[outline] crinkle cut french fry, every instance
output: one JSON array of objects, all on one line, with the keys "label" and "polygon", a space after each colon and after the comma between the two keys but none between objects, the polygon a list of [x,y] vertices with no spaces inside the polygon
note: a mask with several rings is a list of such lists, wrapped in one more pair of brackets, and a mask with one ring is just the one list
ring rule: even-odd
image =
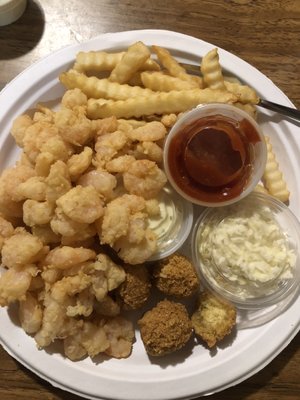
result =
[{"label": "crinkle cut french fry", "polygon": [[268,190],[260,183],[258,184],[257,184],[253,190],[256,192],[262,193],[265,194],[269,194]]},{"label": "crinkle cut french fry", "polygon": [[264,185],[270,194],[283,202],[287,202],[289,200],[289,196],[290,192],[288,191],[287,186],[282,173],[279,169],[279,165],[276,159],[269,137],[265,135],[265,139],[267,147],[267,161],[265,171],[262,178]]},{"label": "crinkle cut french fry", "polygon": [[199,87],[195,81],[177,61],[178,60],[174,59],[168,50],[159,46],[153,45],[152,48],[161,63],[167,70],[172,76],[185,80],[194,84],[194,88]]},{"label": "crinkle cut french fry", "polygon": [[128,82],[130,79],[140,68],[151,55],[150,51],[147,46],[141,42],[137,42],[132,45],[128,47],[128,49],[112,71],[108,79],[113,82],[124,83]]},{"label": "crinkle cut french fry", "polygon": [[185,81],[179,78],[174,77],[169,75],[167,75],[161,72],[142,72],[140,76],[143,84],[145,87],[150,89],[154,91],[168,92],[172,90],[186,90],[195,88],[195,83],[193,82]]},{"label": "crinkle cut french fry", "polygon": [[77,53],[76,58],[76,65],[80,66],[81,69],[86,72],[91,71],[111,71],[117,64],[122,58],[125,52],[113,53],[109,53],[102,51],[91,51],[87,52],[81,52]]},{"label": "crinkle cut french fry", "polygon": [[[112,71],[120,61],[125,53],[125,52],[112,53],[108,53],[104,51],[91,51],[87,52],[79,52],[76,57],[76,69],[87,72],[91,71],[95,71],[99,72],[104,71]],[[160,68],[159,64],[154,60],[149,57],[141,67],[140,70],[158,71]]]},{"label": "crinkle cut french fry", "polygon": [[246,85],[242,85],[237,83],[228,82],[224,81],[225,86],[227,90],[237,95],[239,99],[239,102],[246,104],[250,103],[251,104],[256,104],[259,102],[259,98],[255,90],[250,87]]},{"label": "crinkle cut french fry", "polygon": [[114,115],[118,118],[128,118],[145,116],[155,114],[161,115],[164,114],[178,113],[193,108],[199,104],[216,102],[225,103],[234,103],[237,99],[235,95],[226,91],[213,90],[209,88],[204,89],[196,89],[179,91],[163,92],[154,93],[144,97],[136,97],[121,101],[115,101],[109,100],[100,103],[93,99],[88,99],[87,113],[89,118],[93,119],[102,118]]},{"label": "crinkle cut french fry", "polygon": [[95,98],[97,99],[101,98],[121,100],[126,99],[130,97],[142,96],[146,96],[154,92],[149,89],[145,89],[138,86],[132,86],[125,84],[120,84],[116,82],[111,82],[107,79],[99,79],[95,77],[88,77],[85,75],[77,72],[70,71],[60,74],[59,79],[62,84],[68,89],[78,88],[90,98]]},{"label": "crinkle cut french fry", "polygon": [[201,66],[201,70],[205,84],[209,87],[213,89],[225,90],[226,88],[224,83],[224,79],[221,66],[219,60],[218,49],[214,48],[205,55],[202,60]]}]

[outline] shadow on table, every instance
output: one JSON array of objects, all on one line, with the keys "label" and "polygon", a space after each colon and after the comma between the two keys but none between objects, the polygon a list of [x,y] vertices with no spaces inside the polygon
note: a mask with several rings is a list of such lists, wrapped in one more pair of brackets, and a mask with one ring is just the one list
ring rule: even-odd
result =
[{"label": "shadow on table", "polygon": [[5,43],[5,51],[0,51],[0,59],[13,59],[21,56],[32,50],[39,42],[43,35],[45,23],[44,13],[39,4],[32,0],[28,0],[26,8],[22,16],[12,24],[0,27],[0,47],[2,47],[1,42]]}]

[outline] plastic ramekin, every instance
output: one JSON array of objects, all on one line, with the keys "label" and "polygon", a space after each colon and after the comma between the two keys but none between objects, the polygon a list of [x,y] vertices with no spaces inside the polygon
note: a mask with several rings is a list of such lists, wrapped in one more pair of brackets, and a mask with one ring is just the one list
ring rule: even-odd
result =
[{"label": "plastic ramekin", "polygon": [[[299,258],[300,244],[300,224],[297,218],[285,204],[269,195],[253,192],[237,204],[219,208],[208,208],[202,212],[195,225],[192,233],[191,248],[193,261],[203,286],[211,290],[230,301],[239,308],[249,310],[260,309],[280,303],[299,288],[300,280],[300,262]],[[275,257],[270,248],[265,249],[261,245],[260,232],[257,225],[251,221],[251,230],[254,246],[246,240],[246,235],[241,234],[240,241],[236,239],[236,235],[229,234],[222,240],[228,248],[232,248],[239,257],[239,264],[231,258],[228,263],[228,254],[233,254],[224,249],[224,253],[220,258],[220,252],[215,250],[220,246],[220,232],[216,228],[221,225],[226,218],[236,218],[236,229],[230,233],[235,232],[241,225],[240,217],[247,218],[255,214],[259,215],[260,211],[270,213],[271,217],[270,221],[275,221],[282,235],[282,243],[285,245],[280,248],[285,249],[282,254],[291,254],[291,262],[286,262],[286,258],[278,264],[279,268],[269,281],[264,278],[255,279],[253,273],[249,274],[247,270],[253,266],[259,273],[267,270],[263,260],[269,261]],[[238,266],[243,264],[243,270],[247,279],[237,279],[239,272],[231,275],[230,271],[237,271]],[[261,257],[247,256],[253,251],[260,252]],[[268,240],[272,241],[272,233],[266,228]],[[242,249],[246,249],[247,257],[243,257]],[[218,233],[219,239],[215,239]]]},{"label": "plastic ramekin", "polygon": [[[170,183],[179,194],[187,200],[195,204],[203,206],[214,207],[228,205],[238,201],[245,197],[251,192],[261,179],[265,169],[267,158],[267,150],[265,140],[262,132],[256,121],[248,114],[244,111],[232,105],[216,103],[201,105],[194,109],[185,113],[176,123],[170,131],[166,139],[164,147],[164,169]],[[217,200],[213,198],[211,188],[206,191],[212,199],[201,199],[201,196],[194,196],[189,193],[185,192],[182,186],[180,187],[176,182],[175,173],[169,165],[170,158],[177,157],[170,148],[171,142],[181,134],[186,127],[190,127],[194,123],[204,118],[210,117],[214,118],[215,116],[219,118],[225,117],[239,124],[242,120],[247,120],[250,125],[255,131],[259,139],[255,144],[251,144],[250,148],[251,152],[251,164],[249,167],[249,176],[243,184],[243,186],[239,192],[234,193],[234,197],[226,198],[226,194],[222,187],[217,188],[222,194],[222,199]],[[179,170],[178,166],[180,163],[176,161],[173,165]]]}]

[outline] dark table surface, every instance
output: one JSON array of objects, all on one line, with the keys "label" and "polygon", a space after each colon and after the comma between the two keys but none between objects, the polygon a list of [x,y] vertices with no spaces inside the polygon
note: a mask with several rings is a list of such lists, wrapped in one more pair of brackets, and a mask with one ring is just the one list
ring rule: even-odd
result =
[{"label": "dark table surface", "polygon": [[[290,99],[296,107],[300,109],[300,0],[206,0],[202,1],[178,0],[152,1],[80,0],[45,0],[37,1],[29,0],[25,12],[21,18],[11,25],[0,27],[0,89],[31,64],[61,47],[87,40],[102,33],[141,29],[164,29],[176,31],[202,39],[235,54],[250,63],[271,79]],[[236,399],[259,400],[295,400],[300,398],[300,338],[299,333],[288,346],[267,366],[257,374],[234,387],[210,396],[210,400],[232,400]],[[0,348],[0,400],[19,400],[23,399],[38,400],[80,399],[79,397],[55,388],[30,372]]]}]

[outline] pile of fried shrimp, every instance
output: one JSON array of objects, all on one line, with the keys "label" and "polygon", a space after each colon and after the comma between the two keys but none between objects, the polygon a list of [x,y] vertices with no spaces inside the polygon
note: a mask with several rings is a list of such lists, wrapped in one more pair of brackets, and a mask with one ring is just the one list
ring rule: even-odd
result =
[{"label": "pile of fried shrimp", "polygon": [[[0,278],[0,305],[4,307],[17,302],[20,324],[25,332],[33,337],[40,350],[57,340],[62,341],[65,355],[72,361],[104,354],[117,358],[128,357],[131,353],[135,338],[134,322],[122,311],[144,309],[138,324],[145,349],[150,356],[162,356],[178,350],[187,344],[194,334],[208,347],[213,347],[231,332],[236,322],[236,311],[234,306],[202,289],[195,270],[189,259],[179,253],[153,263],[147,261],[158,251],[156,234],[149,227],[149,218],[160,216],[158,197],[167,182],[162,163],[164,139],[181,114],[200,103],[223,102],[234,104],[254,116],[258,97],[253,89],[223,75],[217,49],[213,49],[202,58],[199,77],[189,75],[167,50],[158,46],[149,47],[139,41],[120,53],[90,52],[77,54],[74,67],[58,76],[66,90],[56,110],[38,103],[34,111],[20,115],[13,122],[10,132],[21,152],[17,163],[3,171],[0,177],[0,243],[2,270]],[[268,148],[268,161],[261,188],[283,201],[288,201],[289,193],[272,149],[271,140],[266,137]],[[146,308],[155,287],[164,298],[151,309]],[[182,299],[196,299],[192,313],[187,310]]]}]

